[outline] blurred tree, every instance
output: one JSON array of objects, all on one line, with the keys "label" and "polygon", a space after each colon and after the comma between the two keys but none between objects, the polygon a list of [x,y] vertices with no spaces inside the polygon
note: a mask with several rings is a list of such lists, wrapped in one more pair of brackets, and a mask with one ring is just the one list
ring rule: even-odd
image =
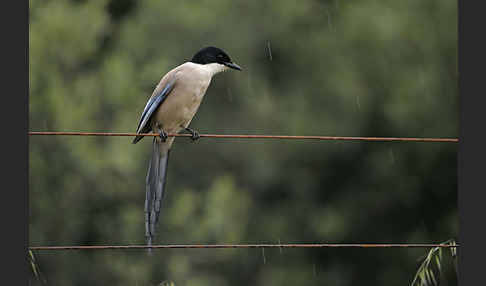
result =
[{"label": "blurred tree", "polygon": [[[163,73],[187,60],[203,46],[214,45],[225,49],[245,70],[240,73],[225,73],[212,83],[191,127],[203,132],[308,135],[458,137],[457,86],[457,18],[455,1],[313,1],[114,1],[30,0],[29,66],[30,86],[30,130],[81,131],[134,131],[145,102]],[[338,242],[441,242],[457,235],[457,183],[456,144],[444,143],[398,143],[312,142],[202,139],[195,144],[178,138],[169,163],[168,186],[157,239],[161,243]],[[258,250],[158,250],[152,258],[143,251],[120,251],[35,253],[50,284],[63,285],[155,285],[170,280],[176,285],[299,285],[406,285],[411,283],[423,250],[366,249]],[[127,137],[45,137],[30,137],[30,245],[144,244],[143,214],[144,182],[151,142],[149,138],[134,146]],[[445,272],[447,285],[456,285],[454,272]]]}]

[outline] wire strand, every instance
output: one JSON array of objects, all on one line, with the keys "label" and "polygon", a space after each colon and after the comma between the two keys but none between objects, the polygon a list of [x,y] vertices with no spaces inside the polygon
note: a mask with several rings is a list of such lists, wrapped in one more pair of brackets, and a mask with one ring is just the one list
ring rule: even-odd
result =
[{"label": "wire strand", "polygon": [[[329,136],[301,136],[279,135],[234,135],[212,134],[200,134],[200,138],[224,138],[247,139],[275,139],[312,140],[331,140],[354,141],[394,141],[417,142],[450,142],[455,143],[460,140],[457,138],[424,138],[402,137],[361,137]],[[80,136],[160,136],[155,133],[143,133],[139,134],[135,133],[119,133],[97,132],[51,132],[53,131],[41,132],[32,131],[27,133],[30,135],[47,135]],[[169,137],[190,137],[193,135],[187,134],[168,134]]]},{"label": "wire strand", "polygon": [[442,247],[444,248],[459,247],[459,244],[452,245],[450,244],[428,244],[424,243],[420,244],[406,244],[402,243],[390,244],[340,244],[324,243],[320,244],[316,243],[310,244],[215,244],[211,245],[197,244],[179,244],[157,245],[147,246],[149,245],[103,245],[95,246],[97,245],[81,246],[33,246],[28,248],[33,251],[48,250],[95,250],[118,249],[144,249],[148,248],[157,249],[214,249],[243,248],[423,248]]},{"label": "wire strand", "polygon": [[[144,249],[148,248],[157,249],[178,249],[182,248],[189,249],[201,249],[208,248],[217,249],[240,248],[343,248],[347,247],[360,248],[421,248],[442,247],[446,248],[457,247],[460,245],[438,244],[330,244],[326,243],[324,244],[216,244],[212,245],[194,244],[153,245],[152,246],[142,245],[116,245],[84,246],[39,246],[29,247],[30,250],[91,250],[114,249]],[[211,134],[200,134],[200,137],[213,138],[259,139],[284,139],[303,140],[307,139],[316,140],[333,140],[356,141],[394,141],[417,142],[450,142],[455,143],[460,140],[457,138],[423,138],[401,137],[354,137],[332,136],[299,136],[277,135],[233,135]],[[40,132],[30,131],[27,135],[42,135],[87,136],[159,136],[158,134],[152,133],[144,133],[140,134],[134,133],[119,133],[97,132],[54,132],[50,131],[44,132]],[[191,137],[191,134],[168,134],[169,137]]]}]

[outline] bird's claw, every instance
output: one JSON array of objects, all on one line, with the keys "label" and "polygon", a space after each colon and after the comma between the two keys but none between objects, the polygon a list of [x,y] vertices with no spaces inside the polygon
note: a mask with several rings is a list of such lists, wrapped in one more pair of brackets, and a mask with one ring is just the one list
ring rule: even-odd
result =
[{"label": "bird's claw", "polygon": [[162,130],[159,132],[159,136],[162,142],[166,142],[166,141],[168,137],[168,133],[163,130]]},{"label": "bird's claw", "polygon": [[193,129],[189,128],[185,128],[185,130],[189,132],[191,135],[191,137],[190,137],[193,142],[198,140],[200,137],[199,132]]}]

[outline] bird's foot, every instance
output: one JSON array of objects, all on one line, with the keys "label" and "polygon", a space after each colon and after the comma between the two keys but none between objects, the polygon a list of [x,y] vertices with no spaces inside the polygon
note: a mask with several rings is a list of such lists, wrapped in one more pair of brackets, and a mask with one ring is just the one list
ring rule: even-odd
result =
[{"label": "bird's foot", "polygon": [[190,137],[193,142],[198,140],[200,137],[199,132],[191,128],[187,127],[185,127],[185,130],[191,134],[191,137]]},{"label": "bird's foot", "polygon": [[168,137],[168,133],[163,130],[160,130],[159,135],[160,138],[162,142],[166,142],[166,141]]}]

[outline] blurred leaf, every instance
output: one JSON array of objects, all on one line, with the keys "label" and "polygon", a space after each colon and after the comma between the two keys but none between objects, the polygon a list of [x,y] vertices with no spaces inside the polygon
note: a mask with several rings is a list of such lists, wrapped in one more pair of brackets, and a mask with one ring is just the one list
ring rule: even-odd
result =
[{"label": "blurred leaf", "polygon": [[[418,285],[425,286],[430,284],[434,285],[438,285],[438,282],[436,278],[436,274],[439,277],[443,275],[442,269],[443,267],[441,264],[443,260],[442,257],[442,247],[435,247],[431,249],[423,260],[419,268],[416,273],[411,285],[412,286]],[[450,239],[440,244],[455,245],[455,239]],[[431,265],[431,260],[435,262],[435,268],[433,262]],[[454,255],[452,257],[453,261],[455,261]]]}]

